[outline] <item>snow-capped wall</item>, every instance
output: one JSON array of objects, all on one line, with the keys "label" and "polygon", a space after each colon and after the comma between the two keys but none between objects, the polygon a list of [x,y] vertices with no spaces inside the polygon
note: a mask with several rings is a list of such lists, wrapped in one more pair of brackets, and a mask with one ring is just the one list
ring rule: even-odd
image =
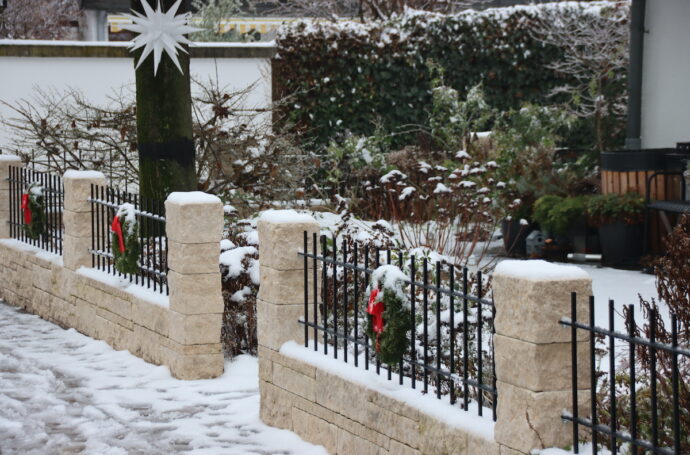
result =
[{"label": "snow-capped wall", "polygon": [[[0,120],[16,117],[11,108],[3,103],[14,104],[21,100],[29,101],[36,95],[36,87],[46,91],[54,90],[62,93],[71,87],[82,92],[86,100],[96,104],[106,104],[109,98],[122,88],[134,92],[134,61],[127,51],[128,43],[118,42],[106,43],[102,42],[26,41],[0,40]],[[191,50],[191,76],[198,81],[217,80],[219,88],[226,87],[230,90],[240,90],[257,83],[245,102],[248,108],[265,108],[271,103],[271,69],[269,59],[273,52],[273,45],[269,43],[196,43]],[[0,151],[10,143],[11,133],[6,127],[0,125]]]}]

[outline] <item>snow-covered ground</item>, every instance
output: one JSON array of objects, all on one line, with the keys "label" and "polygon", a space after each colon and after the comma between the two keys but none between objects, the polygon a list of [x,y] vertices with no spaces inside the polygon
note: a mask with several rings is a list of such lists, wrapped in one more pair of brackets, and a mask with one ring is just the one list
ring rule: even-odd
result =
[{"label": "snow-covered ground", "polygon": [[79,453],[104,455],[113,454],[300,454],[325,454],[325,449],[307,443],[291,432],[268,427],[259,421],[258,365],[255,358],[242,356],[226,364],[226,373],[216,380],[180,381],[172,378],[167,368],[149,364],[125,351],[115,351],[102,341],[97,341],[71,330],[64,330],[35,316],[23,313],[12,307],[0,302],[0,454],[42,455]]}]

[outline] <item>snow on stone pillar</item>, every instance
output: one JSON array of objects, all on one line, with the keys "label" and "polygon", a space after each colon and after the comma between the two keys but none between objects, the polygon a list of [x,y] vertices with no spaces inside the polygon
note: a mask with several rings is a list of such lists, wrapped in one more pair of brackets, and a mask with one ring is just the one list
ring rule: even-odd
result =
[{"label": "snow on stone pillar", "polygon": [[64,197],[63,220],[64,225],[63,246],[63,256],[64,266],[71,270],[76,270],[82,267],[92,267],[92,258],[89,250],[92,245],[92,232],[91,205],[89,201],[91,194],[91,185],[106,186],[106,178],[101,172],[68,170],[64,174],[63,178],[64,190]]},{"label": "snow on stone pillar", "polygon": [[[283,343],[292,340],[304,343],[304,326],[297,321],[304,318],[304,258],[298,255],[304,248],[304,232],[308,232],[308,248],[311,252],[313,235],[320,232],[319,226],[313,217],[290,210],[271,210],[264,213],[258,223],[260,254],[260,270],[261,284],[257,298],[257,334],[259,349],[269,349],[277,352]],[[308,267],[312,267],[311,260]],[[314,297],[310,294],[310,301]]]},{"label": "snow on stone pillar", "polygon": [[10,183],[8,180],[9,176],[9,170],[10,166],[21,167],[22,165],[21,159],[17,156],[13,155],[0,155],[0,238],[10,238]]},{"label": "snow on stone pillar", "polygon": [[[576,266],[551,264],[544,261],[508,261],[498,264],[493,276],[493,293],[496,310],[494,347],[496,366],[498,402],[495,441],[519,453],[527,454],[533,450],[549,447],[567,447],[572,445],[572,424],[562,423],[561,415],[564,409],[572,409],[571,350],[571,330],[558,323],[560,319],[571,315],[571,292],[578,292],[578,320],[585,320],[589,317],[588,300],[592,294],[591,279],[586,272]],[[578,384],[581,416],[587,415],[589,392],[589,352],[586,333],[578,331]]]},{"label": "snow on stone pillar", "polygon": [[222,295],[219,262],[220,246],[223,230],[223,205],[218,197],[200,192],[175,192],[170,194],[165,203],[166,215],[166,229],[168,240],[168,280],[170,292],[171,327],[170,332],[171,346],[166,348],[172,375],[181,379],[199,379],[216,377],[222,374],[224,363],[220,341],[224,305]]}]

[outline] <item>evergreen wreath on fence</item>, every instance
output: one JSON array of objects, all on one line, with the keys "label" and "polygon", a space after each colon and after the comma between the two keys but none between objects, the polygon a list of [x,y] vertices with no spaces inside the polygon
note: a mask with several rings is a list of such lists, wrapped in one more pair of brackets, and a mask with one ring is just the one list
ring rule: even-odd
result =
[{"label": "evergreen wreath on fence", "polygon": [[133,204],[129,203],[123,203],[118,209],[113,219],[111,226],[111,235],[112,253],[114,257],[114,265],[117,270],[124,274],[136,274],[139,270],[138,260],[141,249],[138,236],[139,228],[136,217],[136,210]]},{"label": "evergreen wreath on fence", "polygon": [[24,230],[26,234],[30,239],[37,240],[45,231],[45,208],[44,187],[36,183],[32,183],[28,188],[26,193],[22,195],[21,206],[24,219]]},{"label": "evergreen wreath on fence", "polygon": [[409,346],[409,333],[411,329],[411,313],[410,304],[403,289],[406,277],[400,269],[392,265],[385,265],[376,269],[372,275],[372,282],[369,289],[369,302],[367,307],[368,321],[366,332],[370,339],[375,340],[377,357],[384,363],[395,364],[399,362]]}]

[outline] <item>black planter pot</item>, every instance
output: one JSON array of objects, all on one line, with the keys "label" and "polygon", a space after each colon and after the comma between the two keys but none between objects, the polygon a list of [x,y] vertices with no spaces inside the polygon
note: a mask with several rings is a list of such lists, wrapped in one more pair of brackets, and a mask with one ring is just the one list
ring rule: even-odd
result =
[{"label": "black planter pot", "polygon": [[519,220],[511,219],[513,220],[503,220],[501,226],[502,235],[505,249],[509,256],[515,256],[524,257],[526,254],[526,238],[533,229],[530,225],[521,225]]},{"label": "black planter pot", "polygon": [[599,234],[603,256],[603,262],[607,265],[626,267],[637,267],[643,252],[643,224],[641,223],[630,225],[621,220],[615,223],[603,225],[599,227]]}]

